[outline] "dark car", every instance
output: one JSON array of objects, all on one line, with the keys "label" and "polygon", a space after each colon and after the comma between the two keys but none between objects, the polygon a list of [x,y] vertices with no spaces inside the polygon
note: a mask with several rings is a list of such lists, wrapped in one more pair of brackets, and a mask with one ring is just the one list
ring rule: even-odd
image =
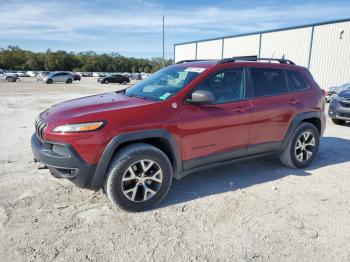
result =
[{"label": "dark car", "polygon": [[76,81],[80,81],[81,80],[81,76],[78,74],[73,74],[73,80]]},{"label": "dark car", "polygon": [[114,75],[103,77],[98,78],[98,80],[97,81],[103,84],[113,83],[126,84],[130,82],[130,79],[126,76],[125,76],[118,74],[114,74]]},{"label": "dark car", "polygon": [[348,83],[346,83],[340,86],[338,86],[330,87],[325,98],[325,100],[327,103],[331,101],[332,96],[333,96],[341,92],[342,91],[346,90],[350,90],[350,82]]},{"label": "dark car", "polygon": [[284,59],[245,59],[241,57],[213,61],[183,61],[165,68],[123,91],[107,93],[68,101],[56,105],[40,114],[35,123],[36,131],[32,138],[32,148],[35,160],[44,163],[55,177],[68,179],[78,186],[96,190],[103,187],[112,202],[127,210],[140,211],[151,208],[163,200],[169,189],[173,179],[180,179],[192,172],[215,167],[233,161],[271,154],[279,158],[284,165],[293,168],[305,168],[313,162],[317,155],[321,137],[325,129],[324,94],[307,69]]},{"label": "dark car", "polygon": [[329,114],[329,116],[335,124],[341,125],[345,124],[346,121],[350,121],[350,90],[346,89],[337,94],[332,96],[329,108],[328,116]]}]

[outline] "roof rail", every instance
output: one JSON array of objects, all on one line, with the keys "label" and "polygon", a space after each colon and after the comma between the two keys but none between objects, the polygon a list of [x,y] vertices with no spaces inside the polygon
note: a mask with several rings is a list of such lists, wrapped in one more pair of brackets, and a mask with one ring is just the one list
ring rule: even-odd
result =
[{"label": "roof rail", "polygon": [[198,59],[193,59],[191,60],[182,60],[175,63],[176,64],[186,63],[191,62],[208,61],[216,61],[212,59],[204,59],[196,60]]},{"label": "roof rail", "polygon": [[287,64],[294,65],[296,64],[292,61],[287,59],[280,58],[282,59],[274,58],[260,58],[253,56],[241,56],[243,57],[239,57],[225,58],[218,61],[217,64],[230,63],[230,62],[243,61],[276,61],[280,63],[281,64]]}]

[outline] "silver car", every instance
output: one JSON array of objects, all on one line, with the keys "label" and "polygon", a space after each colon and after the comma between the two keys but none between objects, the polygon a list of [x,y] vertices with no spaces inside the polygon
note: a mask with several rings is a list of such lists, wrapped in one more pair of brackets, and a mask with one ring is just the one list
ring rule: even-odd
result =
[{"label": "silver car", "polygon": [[73,81],[73,75],[67,72],[55,72],[45,77],[45,78],[42,80],[48,84],[52,84],[54,82],[59,82],[72,83]]}]

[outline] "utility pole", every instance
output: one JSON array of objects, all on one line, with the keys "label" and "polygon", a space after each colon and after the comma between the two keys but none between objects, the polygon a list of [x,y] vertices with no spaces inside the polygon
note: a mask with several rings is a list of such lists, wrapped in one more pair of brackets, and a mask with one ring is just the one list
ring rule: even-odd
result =
[{"label": "utility pole", "polygon": [[163,14],[162,18],[163,32],[162,36],[163,40],[163,54],[162,59],[163,57],[162,65],[163,63],[163,69],[165,66],[165,49],[164,51],[165,45],[165,34],[164,36],[165,32],[164,21],[165,21],[165,17]]}]

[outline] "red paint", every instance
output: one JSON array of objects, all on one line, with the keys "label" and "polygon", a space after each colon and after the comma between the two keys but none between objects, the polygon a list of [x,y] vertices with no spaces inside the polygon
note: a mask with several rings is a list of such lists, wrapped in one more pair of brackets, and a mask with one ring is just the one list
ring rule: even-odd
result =
[{"label": "red paint", "polygon": [[[204,67],[208,69],[176,95],[168,100],[158,102],[112,93],[103,94],[67,101],[54,106],[43,114],[43,118],[48,124],[44,136],[45,140],[63,142],[71,144],[84,160],[90,164],[97,164],[105,148],[110,140],[119,134],[127,132],[162,128],[167,130],[174,135],[181,151],[182,160],[187,160],[214,153],[218,153],[259,143],[282,140],[294,116],[300,112],[309,111],[321,111],[323,107],[323,96],[321,90],[307,70],[294,65],[250,62],[241,62],[221,64],[217,65],[212,62],[194,62],[175,65],[177,67]],[[220,70],[235,67],[257,67],[282,68],[300,71],[308,81],[311,89],[279,96],[260,98],[217,105],[190,105],[184,103],[185,96],[207,77]],[[106,126],[97,131],[81,133],[53,133],[52,129],[58,125],[98,121],[107,121]],[[172,103],[177,103],[177,108],[173,108]]]}]

